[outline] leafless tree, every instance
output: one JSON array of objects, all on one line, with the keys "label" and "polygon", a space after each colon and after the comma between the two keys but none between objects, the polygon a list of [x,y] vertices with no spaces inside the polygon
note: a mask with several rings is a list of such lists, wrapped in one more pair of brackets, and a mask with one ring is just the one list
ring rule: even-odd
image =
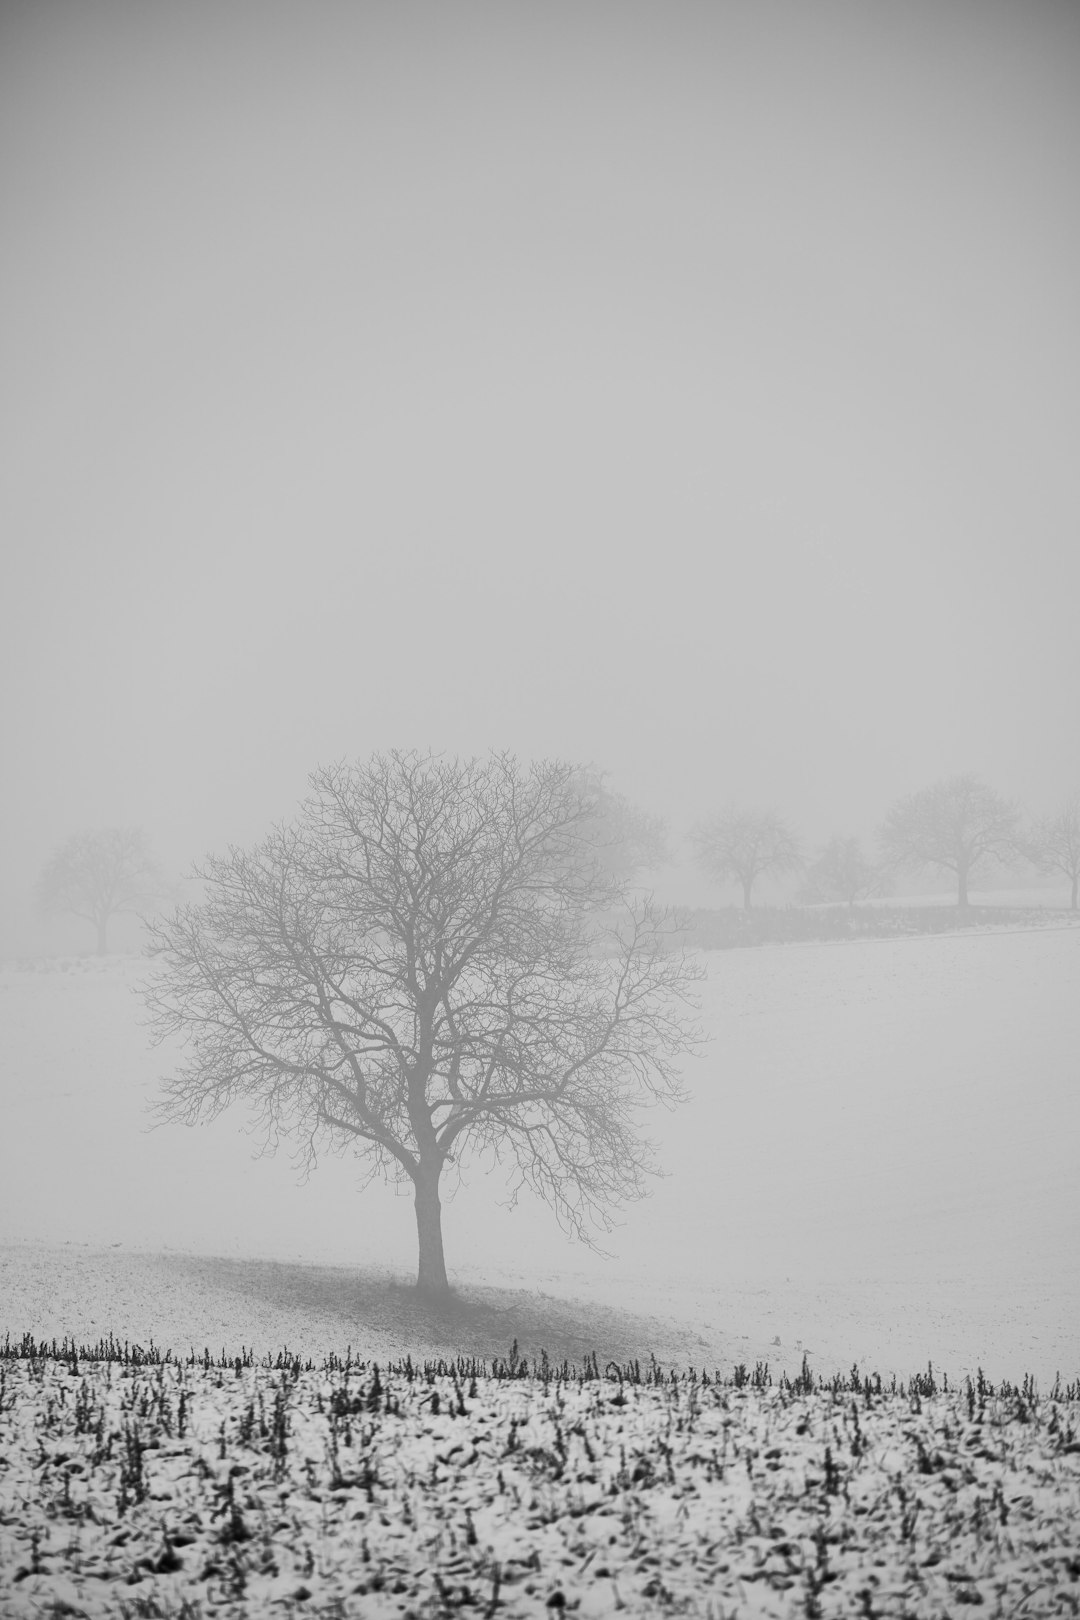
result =
[{"label": "leafless tree", "polygon": [[797,869],[801,863],[798,840],[786,823],[772,811],[756,809],[743,810],[730,806],[693,829],[691,839],[696,861],[703,871],[715,879],[736,881],[742,886],[744,909],[751,909],[753,885],[760,875],[783,874]]},{"label": "leafless tree", "polygon": [[982,869],[995,861],[1005,862],[1016,853],[1020,811],[972,773],[944,780],[898,801],[889,812],[879,837],[885,861],[897,869],[922,870],[935,865],[956,875],[958,907],[967,907],[970,880]]},{"label": "leafless tree", "polygon": [[308,1169],[320,1150],[353,1148],[365,1166],[365,1184],[377,1176],[412,1184],[419,1245],[418,1289],[435,1297],[447,1294],[439,1189],[445,1167],[471,1157],[510,1165],[514,1198],[526,1185],[550,1203],[565,1230],[589,1243],[621,1201],[641,1196],[655,1159],[637,1118],[643,1105],[683,1100],[677,1058],[694,1046],[691,987],[701,970],[676,947],[674,918],[633,897],[596,855],[597,800],[574,768],[554,761],[524,767],[507,753],[466,761],[395,752],[317,770],[298,815],[249,852],[234,848],[202,865],[203,901],[182,907],[152,930],[156,968],[146,996],[156,1037],[182,1037],[185,1060],[162,1087],[160,1117],[187,1122],[210,1119],[239,1099],[251,1105],[266,1151],[292,1135]]},{"label": "leafless tree", "polygon": [[864,856],[860,840],[855,837],[834,837],[824,848],[818,858],[807,870],[805,885],[799,896],[804,903],[844,901],[851,907],[859,900],[868,898],[880,892],[882,880],[880,870]]},{"label": "leafless tree", "polygon": [[588,830],[589,859],[594,859],[613,876],[630,881],[641,869],[658,866],[668,858],[667,832],[662,818],[646,813],[626,798],[607,788],[600,773],[588,771],[582,773],[579,785],[584,797],[596,806]]},{"label": "leafless tree", "polygon": [[1038,821],[1023,842],[1024,853],[1040,871],[1047,873],[1062,873],[1071,880],[1070,909],[1078,910],[1078,890],[1080,886],[1080,791],[1069,795],[1059,815]]},{"label": "leafless tree", "polygon": [[159,874],[139,829],[109,829],[76,833],[51,857],[41,873],[35,890],[40,911],[46,914],[72,914],[93,924],[97,930],[97,954],[107,954],[109,921],[120,914],[137,912],[155,898],[160,890]]}]

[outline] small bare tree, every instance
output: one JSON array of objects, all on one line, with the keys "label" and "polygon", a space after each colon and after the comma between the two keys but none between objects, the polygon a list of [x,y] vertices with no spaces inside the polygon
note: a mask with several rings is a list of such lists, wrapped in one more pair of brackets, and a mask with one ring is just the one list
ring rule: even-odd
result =
[{"label": "small bare tree", "polygon": [[1035,824],[1027,838],[1023,842],[1024,853],[1041,872],[1048,873],[1062,873],[1071,881],[1070,909],[1078,910],[1078,891],[1080,887],[1080,791],[1070,794],[1058,816],[1045,818]]},{"label": "small bare tree", "polygon": [[697,864],[714,879],[736,881],[742,886],[744,909],[751,910],[753,886],[758,877],[767,874],[782,874],[796,870],[801,863],[798,840],[786,823],[774,812],[757,809],[743,810],[731,806],[692,829],[691,840]]},{"label": "small bare tree", "polygon": [[106,829],[75,834],[53,855],[40,874],[36,888],[39,909],[45,914],[70,914],[90,922],[97,930],[97,954],[107,954],[109,921],[120,914],[137,912],[155,898],[160,890],[159,875],[145,845],[143,834],[137,829]]},{"label": "small bare tree", "polygon": [[879,869],[864,856],[860,840],[855,837],[834,837],[824,848],[818,858],[807,870],[805,886],[799,895],[804,904],[844,900],[851,909],[858,900],[866,899],[881,891],[881,875]]},{"label": "small bare tree", "polygon": [[512,1165],[514,1197],[525,1184],[551,1204],[565,1229],[588,1243],[619,1202],[641,1196],[655,1161],[637,1120],[644,1104],[682,1100],[677,1057],[693,1046],[689,990],[701,970],[673,946],[674,919],[629,896],[624,882],[596,857],[597,797],[579,770],[550,761],[524,768],[509,754],[465,762],[398,751],[361,764],[318,769],[298,816],[249,852],[234,848],[202,866],[203,902],[184,906],[152,929],[156,969],[146,994],[157,1039],[181,1036],[187,1058],[165,1083],[158,1107],[162,1118],[187,1122],[210,1119],[238,1099],[250,1104],[267,1150],[293,1135],[309,1169],[321,1149],[351,1147],[366,1165],[366,1182],[379,1176],[412,1184],[419,1248],[418,1288],[434,1297],[447,1294],[439,1189],[445,1167],[470,1155]]},{"label": "small bare tree", "polygon": [[954,874],[957,880],[957,905],[967,907],[970,880],[982,869],[996,861],[1005,862],[1016,853],[1020,810],[971,773],[944,780],[897,802],[889,812],[879,837],[886,863],[896,868],[918,871],[935,865]]}]

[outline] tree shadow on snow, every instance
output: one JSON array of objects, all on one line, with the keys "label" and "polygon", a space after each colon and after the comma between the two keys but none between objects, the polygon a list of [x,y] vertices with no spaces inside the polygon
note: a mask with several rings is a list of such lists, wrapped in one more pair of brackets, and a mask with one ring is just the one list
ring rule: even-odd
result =
[{"label": "tree shadow on snow", "polygon": [[[550,1361],[579,1363],[596,1352],[602,1370],[607,1362],[648,1361],[651,1355],[665,1365],[703,1365],[709,1349],[688,1325],[578,1298],[557,1297],[532,1291],[470,1284],[454,1290],[449,1299],[435,1302],[419,1294],[412,1284],[381,1269],[168,1254],[153,1257],[165,1288],[217,1295],[225,1315],[248,1327],[259,1326],[263,1338],[280,1324],[279,1339],[297,1353],[315,1356],[331,1345],[342,1355],[349,1345],[358,1359],[395,1359],[411,1353],[413,1360],[508,1357],[515,1340],[520,1355],[532,1361],[546,1351]],[[275,1352],[282,1344],[253,1344],[256,1353]]]}]

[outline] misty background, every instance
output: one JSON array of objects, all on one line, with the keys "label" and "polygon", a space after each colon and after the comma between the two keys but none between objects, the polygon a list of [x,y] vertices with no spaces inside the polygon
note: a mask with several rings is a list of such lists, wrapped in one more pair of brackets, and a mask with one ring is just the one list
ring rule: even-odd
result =
[{"label": "misty background", "polygon": [[[27,935],[33,880],[55,845],[81,826],[137,825],[173,876],[210,849],[254,840],[298,802],[314,764],[392,746],[594,760],[616,790],[669,819],[675,844],[690,823],[729,799],[775,806],[812,843],[839,831],[871,835],[894,797],[967,769],[1036,810],[1050,810],[1077,782],[1080,374],[1080,12],[1072,4],[664,4],[8,4],[0,12],[2,486],[0,879],[9,952]],[[702,884],[669,873],[670,897],[686,901]]]}]

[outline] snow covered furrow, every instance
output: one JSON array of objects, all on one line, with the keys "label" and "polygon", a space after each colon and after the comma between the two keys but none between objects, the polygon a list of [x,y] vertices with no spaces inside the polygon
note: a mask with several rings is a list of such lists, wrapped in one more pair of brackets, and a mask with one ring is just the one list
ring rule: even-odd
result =
[{"label": "snow covered furrow", "polygon": [[1080,1404],[1024,1395],[914,1394],[734,1387],[700,1378],[637,1384],[604,1378],[474,1378],[362,1363],[311,1370],[290,1366],[130,1366],[37,1358],[11,1359],[0,1370],[0,1614],[7,1616],[250,1616],[280,1614],[429,1618],[456,1612],[514,1618],[553,1613],[783,1617],[899,1616],[937,1620],[971,1606],[991,1615],[1073,1615],[1080,1604],[1075,1528],[1080,1519]]}]

